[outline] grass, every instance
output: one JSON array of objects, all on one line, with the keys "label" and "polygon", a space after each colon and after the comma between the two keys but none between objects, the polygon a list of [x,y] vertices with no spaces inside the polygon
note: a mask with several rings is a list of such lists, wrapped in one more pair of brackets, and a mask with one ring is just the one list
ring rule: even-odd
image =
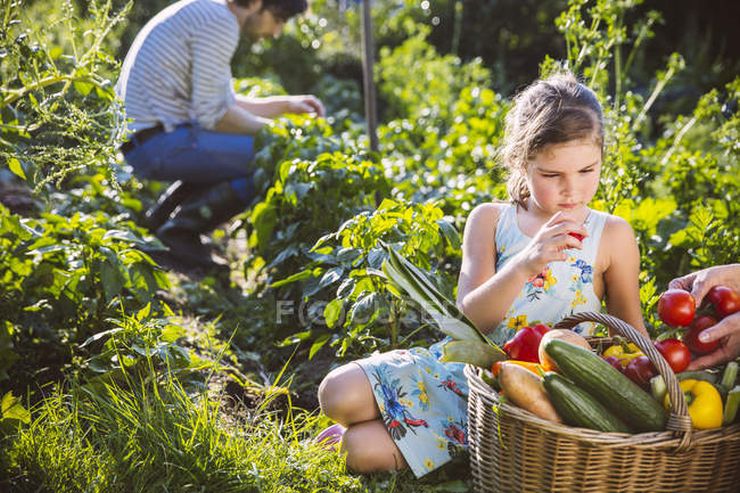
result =
[{"label": "grass", "polygon": [[349,474],[340,455],[317,446],[310,440],[326,422],[325,418],[289,406],[281,413],[269,409],[271,400],[281,393],[268,394],[257,409],[240,408],[237,412],[223,405],[222,396],[210,396],[203,392],[189,393],[173,376],[156,379],[130,379],[122,384],[111,383],[94,387],[71,382],[64,391],[58,389],[33,407],[31,424],[2,439],[0,453],[0,490],[18,492],[148,492],[152,491],[181,492],[453,492],[468,491],[469,485],[453,477],[467,474],[465,464],[457,464],[417,482],[409,472],[364,477]]}]

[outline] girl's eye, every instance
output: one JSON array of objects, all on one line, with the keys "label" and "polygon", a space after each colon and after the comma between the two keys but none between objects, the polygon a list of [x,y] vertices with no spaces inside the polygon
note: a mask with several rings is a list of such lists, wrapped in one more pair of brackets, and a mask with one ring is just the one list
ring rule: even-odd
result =
[{"label": "girl's eye", "polygon": [[546,178],[554,178],[558,176],[559,175],[553,174],[544,174],[541,176],[544,176]]},{"label": "girl's eye", "polygon": [[593,169],[587,169],[585,170],[581,170],[580,172],[584,174],[593,172],[595,170]]}]

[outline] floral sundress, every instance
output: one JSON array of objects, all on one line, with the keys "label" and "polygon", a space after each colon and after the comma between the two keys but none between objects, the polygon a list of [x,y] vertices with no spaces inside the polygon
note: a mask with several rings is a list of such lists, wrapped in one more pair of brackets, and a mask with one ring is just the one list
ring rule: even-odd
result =
[{"label": "floral sundress", "polygon": [[[468,387],[461,363],[444,363],[440,361],[444,339],[428,348],[419,347],[374,354],[357,362],[370,381],[384,424],[416,477],[421,477],[443,465],[467,449],[467,405]],[[536,323],[554,324],[569,314],[584,311],[600,311],[601,303],[593,289],[593,269],[599,242],[607,214],[591,210],[584,225],[590,235],[583,240],[583,250],[568,250],[569,256],[566,261],[550,263],[542,273],[528,280],[496,331],[505,334]],[[516,208],[512,205],[505,208],[499,219],[496,232],[497,271],[532,240],[522,233],[516,222]],[[585,322],[573,329],[584,335],[592,334],[593,325]]]}]

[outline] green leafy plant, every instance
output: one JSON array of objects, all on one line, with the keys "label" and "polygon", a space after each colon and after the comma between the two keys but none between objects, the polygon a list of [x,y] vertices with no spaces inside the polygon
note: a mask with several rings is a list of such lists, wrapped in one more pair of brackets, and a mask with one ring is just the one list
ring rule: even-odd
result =
[{"label": "green leafy plant", "polygon": [[[115,26],[123,20],[127,9],[112,14],[110,1],[105,2],[94,0],[87,6],[94,24],[86,25],[78,21],[76,10],[71,2],[64,3],[62,16],[51,26],[33,23],[22,15],[21,2],[3,1],[0,16],[0,50],[3,55],[0,61],[0,158],[5,166],[16,175],[38,188],[51,181],[59,182],[71,173],[100,167],[105,170],[114,161],[116,143],[121,140],[115,129],[120,128],[120,113],[115,107],[113,85],[107,75],[112,73],[117,62],[104,50],[103,41]],[[67,51],[47,38],[45,30],[49,26],[63,30]]]},{"label": "green leafy plant", "polygon": [[[459,248],[459,238],[456,230],[443,216],[443,212],[432,203],[417,204],[385,199],[375,211],[362,212],[349,219],[334,232],[320,238],[307,255],[308,261],[301,270],[286,278],[273,283],[272,288],[278,290],[278,299],[287,298],[287,287],[294,286],[300,287],[299,303],[303,309],[287,322],[287,326],[298,325],[301,331],[286,338],[284,344],[310,342],[309,359],[325,345],[336,347],[336,354],[343,358],[350,354],[361,355],[381,348],[403,346],[410,337],[426,324],[418,307],[393,295],[399,293],[381,269],[389,254],[382,246],[384,242],[396,245],[427,272],[438,270],[449,251]],[[444,283],[442,290],[451,290],[450,283]]]}]

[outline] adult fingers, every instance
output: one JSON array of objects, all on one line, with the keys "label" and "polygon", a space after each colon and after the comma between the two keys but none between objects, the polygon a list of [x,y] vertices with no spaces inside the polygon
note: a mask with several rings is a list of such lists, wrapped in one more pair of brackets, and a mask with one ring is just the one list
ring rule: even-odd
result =
[{"label": "adult fingers", "polygon": [[692,361],[687,368],[687,371],[700,370],[714,366],[725,362],[728,360],[728,356],[724,348],[722,347],[711,353],[697,358]]},{"label": "adult fingers", "polygon": [[712,286],[709,285],[704,276],[696,276],[691,287],[691,295],[695,300],[697,308],[701,303],[705,296]]},{"label": "adult fingers", "polygon": [[690,291],[694,280],[696,276],[696,273],[691,273],[684,276],[674,279],[669,282],[668,289],[680,289]]},{"label": "adult fingers", "polygon": [[736,313],[726,317],[716,324],[702,331],[699,338],[701,342],[711,342],[727,336],[740,334],[740,312],[736,312]]},{"label": "adult fingers", "polygon": [[306,107],[310,108],[308,112],[316,113],[318,117],[323,117],[325,113],[324,107],[320,100],[314,96],[311,95],[303,97],[302,102]]}]

